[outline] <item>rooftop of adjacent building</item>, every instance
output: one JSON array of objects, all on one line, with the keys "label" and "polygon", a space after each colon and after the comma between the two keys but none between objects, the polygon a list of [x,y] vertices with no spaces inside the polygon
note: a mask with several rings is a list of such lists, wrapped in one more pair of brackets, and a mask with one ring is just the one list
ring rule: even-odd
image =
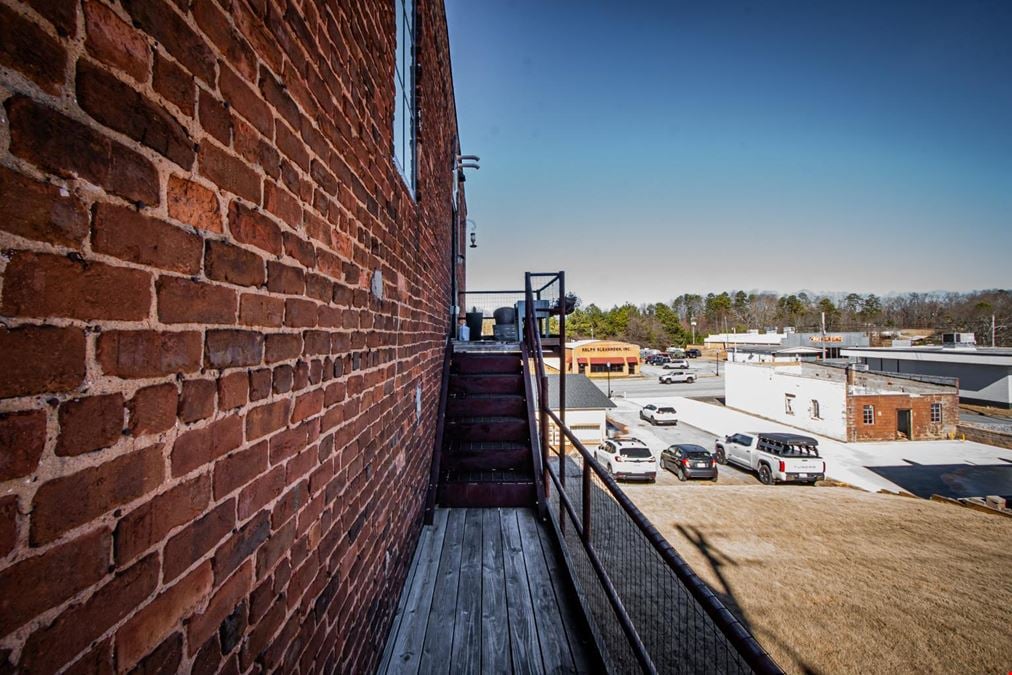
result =
[{"label": "rooftop of adjacent building", "polygon": [[[916,394],[921,395],[958,393],[958,381],[954,378],[936,377],[911,374],[891,373],[851,369],[851,394]],[[736,362],[728,365],[730,371],[733,366],[763,368],[775,370],[783,374],[844,384],[848,383],[848,367],[844,364],[802,361],[790,362]]]}]

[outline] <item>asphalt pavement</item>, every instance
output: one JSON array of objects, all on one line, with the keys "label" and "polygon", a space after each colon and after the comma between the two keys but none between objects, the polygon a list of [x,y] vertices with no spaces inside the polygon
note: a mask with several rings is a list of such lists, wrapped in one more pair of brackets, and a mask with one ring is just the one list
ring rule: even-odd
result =
[{"label": "asphalt pavement", "polygon": [[[720,374],[717,376],[717,365],[714,361],[701,359],[688,359],[690,367],[687,371],[696,375],[696,382],[690,383],[659,384],[658,378],[665,373],[681,371],[666,370],[656,366],[641,365],[641,375],[630,377],[611,377],[610,384],[612,398],[640,398],[652,396],[686,396],[695,398],[724,397],[724,377],[725,363],[719,363]],[[608,393],[609,379],[596,377],[592,380],[603,392]]]}]

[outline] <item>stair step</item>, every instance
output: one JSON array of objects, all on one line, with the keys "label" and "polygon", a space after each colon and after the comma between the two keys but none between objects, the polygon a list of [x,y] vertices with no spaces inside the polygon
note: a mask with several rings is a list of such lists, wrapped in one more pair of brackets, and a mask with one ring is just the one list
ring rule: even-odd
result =
[{"label": "stair step", "polygon": [[506,442],[481,442],[466,441],[450,443],[443,451],[440,465],[449,472],[476,471],[532,471],[533,467],[530,446],[524,443]]},{"label": "stair step", "polygon": [[470,374],[521,373],[521,359],[516,355],[496,354],[456,353],[452,355],[451,371],[455,373]]},{"label": "stair step", "polygon": [[528,472],[500,471],[462,472],[447,471],[442,474],[437,494],[438,505],[449,507],[513,507],[533,505],[536,501],[536,491],[532,474]]},{"label": "stair step", "polygon": [[490,394],[517,394],[523,392],[523,383],[522,376],[518,374],[463,375],[459,374],[451,374],[449,382],[449,391],[451,395]]},{"label": "stair step", "polygon": [[463,418],[468,417],[521,417],[526,415],[526,400],[521,396],[513,394],[508,395],[496,394],[472,394],[474,395],[452,397],[448,399],[446,411],[447,417]]},{"label": "stair step", "polygon": [[452,418],[448,417],[445,421],[444,431],[446,438],[452,441],[527,441],[529,434],[527,418],[515,417],[466,417]]}]

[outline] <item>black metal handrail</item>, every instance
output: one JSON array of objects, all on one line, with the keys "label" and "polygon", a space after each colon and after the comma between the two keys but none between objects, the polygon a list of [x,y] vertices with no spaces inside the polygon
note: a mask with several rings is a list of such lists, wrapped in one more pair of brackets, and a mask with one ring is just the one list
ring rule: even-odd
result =
[{"label": "black metal handrail", "polygon": [[452,356],[452,338],[447,337],[443,352],[443,362],[441,372],[440,394],[438,408],[437,424],[430,470],[430,478],[426,498],[424,517],[424,524],[429,525],[433,524],[439,478],[448,394],[450,369]]},{"label": "black metal handrail", "polygon": [[[537,296],[558,280],[560,309],[565,297],[564,272],[544,274],[527,273],[525,287],[525,321],[523,340],[535,362],[534,373],[537,377],[543,468],[544,493],[548,495],[552,483],[558,492],[560,512],[558,520],[560,541],[565,541],[565,522],[570,520],[597,579],[641,669],[648,673],[658,672],[654,661],[601,558],[593,543],[591,506],[593,477],[603,483],[609,495],[707,616],[729,645],[753,672],[774,674],[783,672],[745,626],[725,606],[706,583],[702,581],[627,496],[614,479],[596,460],[565,422],[565,311],[559,311],[559,344],[560,358],[559,415],[550,409],[547,393],[547,381],[541,339],[534,311],[534,291],[532,277],[549,277],[549,281],[538,289]],[[566,439],[572,444],[582,458],[581,509],[579,515],[566,489]],[[555,423],[559,430],[558,473],[548,461],[548,420]]]}]

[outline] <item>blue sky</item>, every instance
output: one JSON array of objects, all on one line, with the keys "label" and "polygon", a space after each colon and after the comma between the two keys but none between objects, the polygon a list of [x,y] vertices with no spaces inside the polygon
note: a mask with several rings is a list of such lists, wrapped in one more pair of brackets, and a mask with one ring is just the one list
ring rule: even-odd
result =
[{"label": "blue sky", "polygon": [[472,289],[517,287],[524,271],[566,269],[569,285],[587,302],[603,304],[668,300],[680,293],[735,289],[877,292],[1012,287],[1012,2],[758,2],[743,4],[545,0],[446,0],[462,151],[481,156],[481,171],[468,173],[467,196],[480,247],[469,251],[468,284]]}]

